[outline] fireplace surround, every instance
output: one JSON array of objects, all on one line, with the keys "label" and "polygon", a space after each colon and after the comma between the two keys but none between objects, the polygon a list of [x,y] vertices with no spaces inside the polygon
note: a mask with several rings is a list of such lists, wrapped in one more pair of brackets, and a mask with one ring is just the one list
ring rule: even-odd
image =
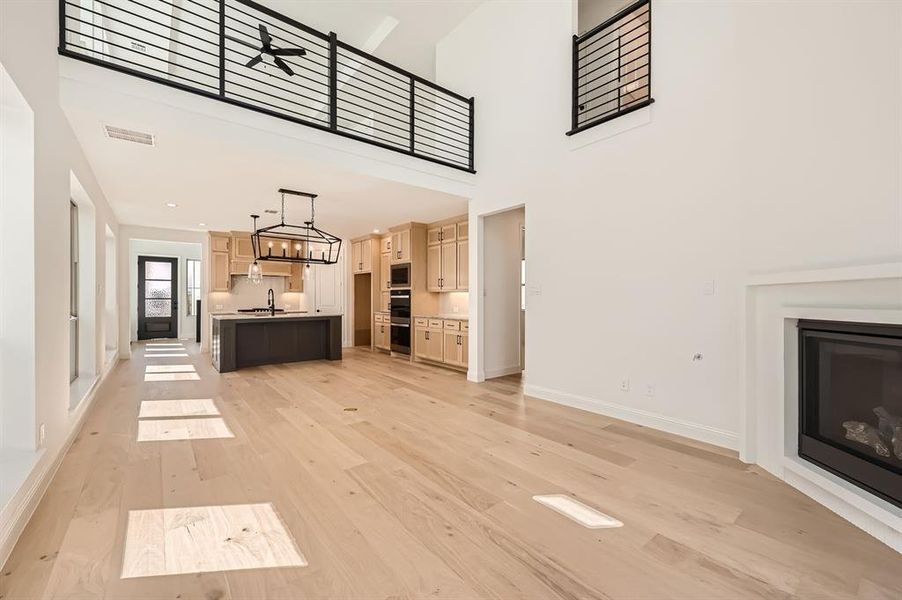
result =
[{"label": "fireplace surround", "polygon": [[799,405],[798,456],[897,506],[902,508],[902,326],[898,325],[799,319],[798,324],[799,374]]}]

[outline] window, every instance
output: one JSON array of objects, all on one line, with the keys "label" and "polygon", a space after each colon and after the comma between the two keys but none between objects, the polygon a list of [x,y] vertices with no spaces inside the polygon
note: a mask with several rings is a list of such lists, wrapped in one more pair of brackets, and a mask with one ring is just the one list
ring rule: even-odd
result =
[{"label": "window", "polygon": [[78,239],[78,208],[76,204],[70,201],[70,313],[69,321],[70,345],[70,383],[78,377],[79,365],[78,357],[79,348],[78,307],[79,285],[79,278],[78,274],[79,266]]},{"label": "window", "polygon": [[187,265],[187,283],[186,287],[187,299],[187,316],[196,316],[196,302],[201,296],[200,282],[201,280],[201,261],[194,259],[187,259],[186,263]]},{"label": "window", "polygon": [[521,253],[520,286],[520,306],[521,310],[526,310],[526,270],[525,247],[525,227],[521,227],[520,231]]}]

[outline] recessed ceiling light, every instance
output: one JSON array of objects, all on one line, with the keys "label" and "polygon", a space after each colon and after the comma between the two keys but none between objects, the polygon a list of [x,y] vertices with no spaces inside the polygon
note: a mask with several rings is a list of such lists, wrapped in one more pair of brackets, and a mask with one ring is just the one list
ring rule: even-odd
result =
[{"label": "recessed ceiling light", "polygon": [[201,222],[201,223],[197,224],[201,227],[206,227],[206,223]]},{"label": "recessed ceiling light", "polygon": [[167,202],[166,205],[167,207],[171,208],[175,208],[179,205],[178,204],[171,202]]},{"label": "recessed ceiling light", "polygon": [[381,232],[380,231],[378,228],[374,228],[376,229],[373,229],[373,233],[377,234]]}]

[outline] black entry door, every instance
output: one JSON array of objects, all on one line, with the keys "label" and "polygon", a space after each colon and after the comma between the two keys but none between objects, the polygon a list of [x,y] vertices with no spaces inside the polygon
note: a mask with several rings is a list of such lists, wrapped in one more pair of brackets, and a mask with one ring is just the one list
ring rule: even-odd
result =
[{"label": "black entry door", "polygon": [[178,258],[147,257],[138,256],[138,328],[137,335],[139,340],[158,338],[176,338],[178,334],[178,287],[177,283],[178,269]]}]

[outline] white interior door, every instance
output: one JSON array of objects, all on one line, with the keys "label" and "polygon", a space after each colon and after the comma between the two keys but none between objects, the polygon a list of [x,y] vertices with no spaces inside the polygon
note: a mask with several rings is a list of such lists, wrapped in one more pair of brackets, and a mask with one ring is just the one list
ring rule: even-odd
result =
[{"label": "white interior door", "polygon": [[341,314],[343,309],[343,283],[341,263],[333,265],[317,265],[313,267],[314,271],[314,313],[325,314]]}]

